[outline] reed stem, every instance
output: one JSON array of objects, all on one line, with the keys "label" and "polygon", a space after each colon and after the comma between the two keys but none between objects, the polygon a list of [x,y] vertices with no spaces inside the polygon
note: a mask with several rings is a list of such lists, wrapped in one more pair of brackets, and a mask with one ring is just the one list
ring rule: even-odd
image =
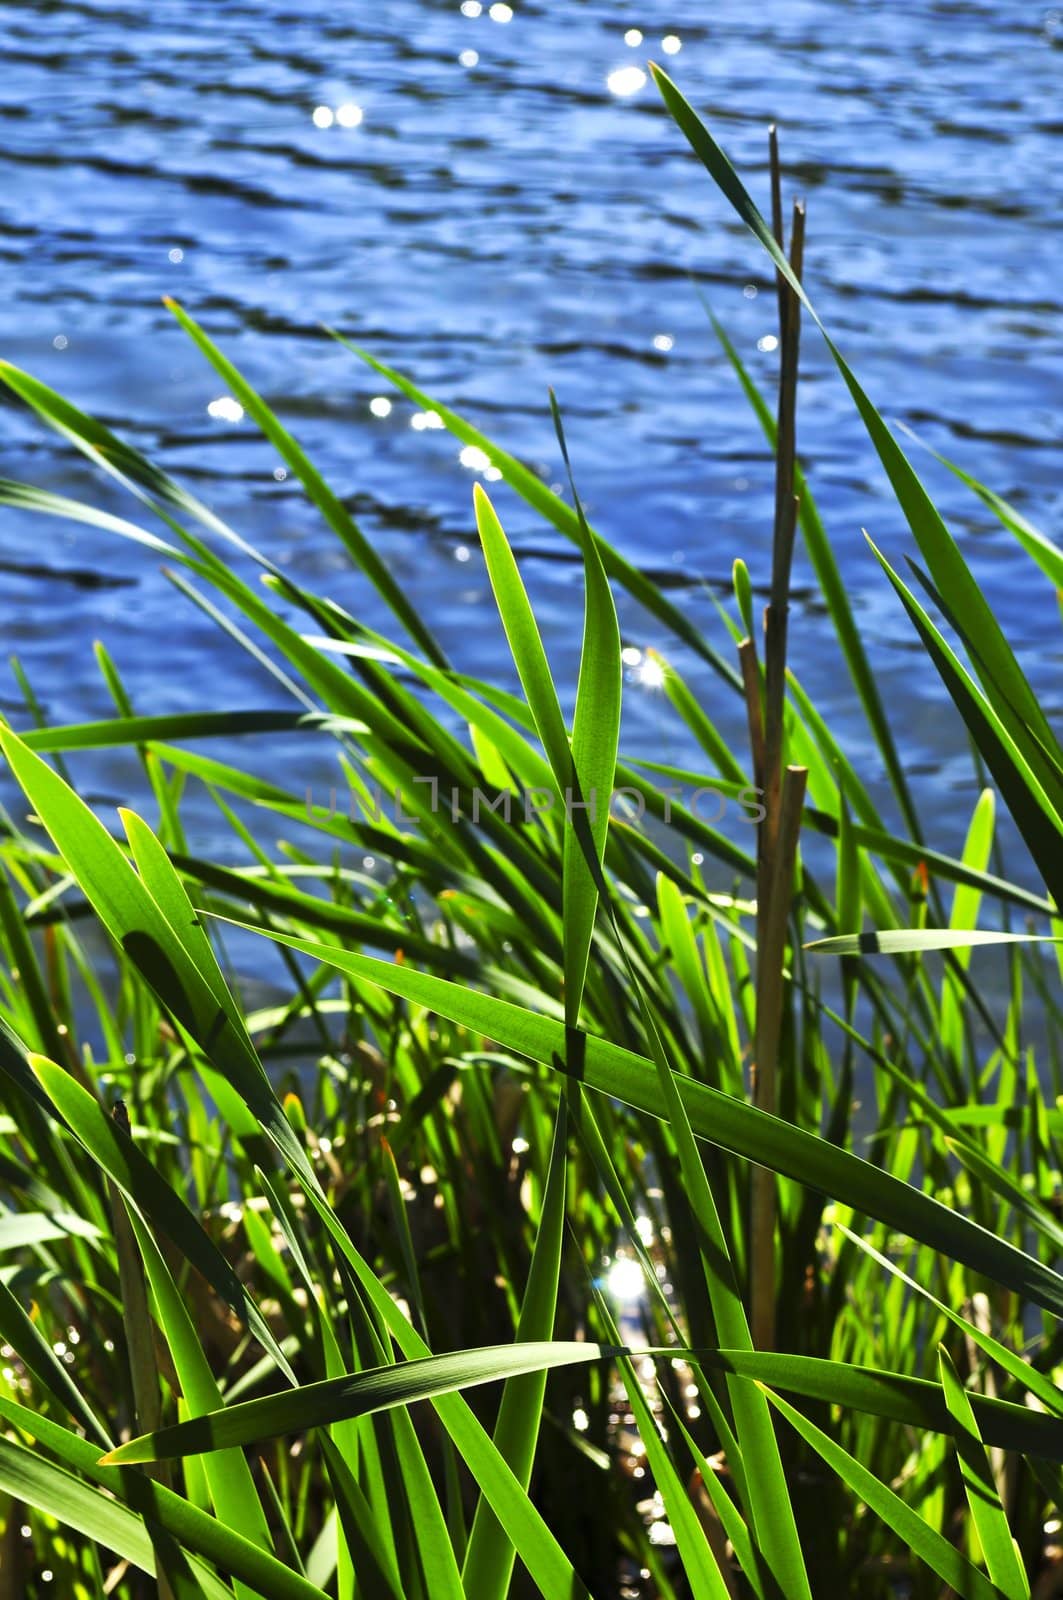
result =
[{"label": "reed stem", "polygon": [[[770,600],[765,613],[763,711],[755,647],[748,639],[738,648],[745,690],[755,781],[763,792],[764,816],[758,828],[756,1016],[754,1046],[753,1099],[759,1109],[774,1114],[777,1100],[777,1066],[786,992],[785,965],[786,939],[807,770],[789,766],[783,774],[789,591],[799,503],[795,494],[797,384],[799,364],[800,302],[781,274],[777,274],[780,356],[777,413],[775,496]],[[758,1349],[775,1346],[775,1313],[777,1192],[774,1174],[754,1167],[751,1189],[750,1291],[752,1336]],[[769,130],[773,232],[784,249],[781,172],[776,128]],[[805,209],[798,201],[792,213],[790,262],[798,278],[803,268]]]}]

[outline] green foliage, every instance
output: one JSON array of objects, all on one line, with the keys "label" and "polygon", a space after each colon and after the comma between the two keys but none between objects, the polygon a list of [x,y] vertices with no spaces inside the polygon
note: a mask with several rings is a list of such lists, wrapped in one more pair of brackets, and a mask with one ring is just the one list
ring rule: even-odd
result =
[{"label": "green foliage", "polygon": [[[491,458],[508,488],[580,549],[586,597],[578,684],[557,683],[500,514],[480,489],[472,512],[521,693],[462,674],[282,421],[181,307],[177,319],[245,406],[405,632],[394,642],[295,579],[104,426],[27,374],[0,366],[7,388],[134,496],[144,526],[22,484],[0,483],[4,505],[88,523],[167,558],[177,586],[273,672],[279,707],[160,716],[136,711],[109,656],[97,658],[116,716],[76,727],[40,726],[25,676],[26,726],[0,728],[13,806],[0,848],[0,1598],[161,1594],[353,1600],[633,1597],[800,1600],[812,1595],[1022,1597],[1051,1581],[1045,1521],[1059,1515],[1063,1424],[1059,1191],[1063,751],[977,580],[910,462],[829,337],[827,343],[893,485],[926,570],[867,562],[910,619],[927,682],[941,681],[1030,854],[1012,882],[994,849],[995,799],[983,786],[960,859],[941,852],[923,825],[820,513],[797,465],[798,523],[903,824],[891,826],[791,670],[776,754],[801,774],[789,854],[757,921],[764,833],[714,828],[668,795],[670,783],[715,784],[737,813],[755,797],[773,647],[755,636],[754,579],[741,560],[714,638],[704,635],[571,504],[468,422],[368,356],[374,370]],[[692,670],[660,658],[661,707],[705,765],[684,771],[623,755],[622,660],[614,587],[648,611]],[[816,318],[800,276],[702,121],[660,72],[665,105],[794,297]],[[331,749],[357,802],[346,814],[257,775],[263,738]],[[136,750],[153,815],[99,816],[77,792],[82,751]],[[776,1348],[754,1348],[750,1319],[754,1168],[775,1174],[777,1214],[767,1256]],[[955,467],[1032,562],[1029,602],[1051,604],[1063,556],[1019,511]],[[183,827],[189,795],[210,797],[231,837],[224,862],[191,852]],[[731,748],[704,704],[721,681],[750,718],[751,752]],[[754,1102],[749,1059],[770,992],[775,1101]],[[717,325],[725,357],[773,445],[775,416]],[[615,784],[639,789],[646,814],[603,803]],[[401,793],[406,820],[373,809],[375,792]],[[251,1006],[242,980],[267,973],[270,1002]]]}]

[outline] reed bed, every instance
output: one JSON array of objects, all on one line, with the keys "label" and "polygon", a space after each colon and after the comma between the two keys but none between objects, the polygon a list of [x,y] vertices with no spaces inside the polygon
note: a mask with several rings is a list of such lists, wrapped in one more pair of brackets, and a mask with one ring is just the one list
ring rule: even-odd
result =
[{"label": "reed bed", "polygon": [[[274,674],[275,704],[165,716],[137,709],[103,645],[96,661],[115,713],[90,725],[48,726],[23,675],[26,713],[0,729],[12,803],[0,847],[0,1597],[259,1597],[263,1600],[563,1600],[1019,1597],[1059,1593],[1063,1438],[1059,1170],[1063,752],[1050,720],[914,467],[822,325],[802,279],[803,211],[785,223],[777,152],[770,223],[675,84],[656,73],[667,111],[777,272],[781,355],[778,395],[763,396],[719,327],[722,349],[775,454],[776,508],[771,571],[750,575],[742,561],[710,635],[587,522],[573,471],[565,496],[402,374],[350,351],[491,461],[506,485],[580,553],[585,607],[578,684],[557,683],[502,520],[481,487],[472,508],[498,613],[498,682],[463,675],[284,423],[182,306],[172,312],[304,490],[394,620],[391,638],[306,586],[102,424],[25,372],[0,366],[7,390],[130,494],[128,518],[13,481],[0,485],[5,506],[96,525],[166,561],[176,589]],[[799,338],[825,338],[912,532],[906,571],[867,550],[923,649],[914,670],[943,687],[969,734],[981,791],[959,856],[935,847],[799,455]],[[890,791],[890,822],[788,663],[790,566],[801,539]],[[625,664],[614,594],[644,607],[681,662],[655,657],[664,709],[696,756],[683,771],[624,754],[619,735]],[[134,752],[149,815],[95,813],[77,789],[84,752]],[[1063,555],[1014,508],[967,477],[1013,539],[1036,606],[1063,587]],[[335,758],[344,804],[263,775],[263,749],[300,739]],[[208,799],[230,841],[214,860],[190,850],[184,819]],[[742,711],[749,747],[733,749],[706,708],[707,685]],[[743,825],[719,828],[670,790],[713,788]],[[1000,862],[997,808],[1010,813],[1027,859]]]}]

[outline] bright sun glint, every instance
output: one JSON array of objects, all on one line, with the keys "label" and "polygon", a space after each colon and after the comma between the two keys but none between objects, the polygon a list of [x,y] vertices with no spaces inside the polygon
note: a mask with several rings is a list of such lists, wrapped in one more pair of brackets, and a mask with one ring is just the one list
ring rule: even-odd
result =
[{"label": "bright sun glint", "polygon": [[643,1292],[643,1272],[639,1263],[634,1259],[623,1257],[617,1259],[609,1269],[607,1277],[607,1287],[610,1294],[619,1302],[632,1302],[639,1299]]},{"label": "bright sun glint", "polygon": [[616,69],[609,74],[606,81],[609,92],[618,97],[628,97],[638,92],[646,82],[646,73],[638,66],[624,66]]}]

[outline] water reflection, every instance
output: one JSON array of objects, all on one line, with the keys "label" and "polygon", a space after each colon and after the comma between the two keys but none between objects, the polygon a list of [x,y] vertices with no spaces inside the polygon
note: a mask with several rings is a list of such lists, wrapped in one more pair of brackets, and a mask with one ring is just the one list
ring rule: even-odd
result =
[{"label": "water reflection", "polygon": [[460,450],[458,458],[461,464],[470,470],[481,472],[487,481],[499,481],[502,476],[501,470],[494,466],[486,452],[480,447],[472,445],[466,445]]},{"label": "water reflection", "polygon": [[643,1270],[638,1261],[630,1257],[618,1256],[608,1270],[606,1281],[608,1292],[622,1308],[629,1308],[643,1298],[644,1294]]},{"label": "water reflection", "polygon": [[606,80],[607,86],[612,94],[618,97],[629,97],[639,91],[647,83],[647,74],[638,66],[624,66],[611,71]]},{"label": "water reflection", "polygon": [[216,398],[207,404],[207,412],[213,419],[233,423],[237,423],[241,421],[244,415],[243,407],[232,396],[227,395]]},{"label": "water reflection", "polygon": [[[6,68],[3,250],[11,290],[3,353],[161,452],[168,467],[277,555],[283,541],[310,586],[331,559],[331,537],[293,480],[281,483],[246,417],[203,410],[221,391],[158,304],[180,269],[182,298],[238,367],[253,374],[329,480],[361,497],[368,531],[463,669],[484,677],[499,669],[497,630],[475,625],[486,598],[477,555],[456,574],[455,542],[469,539],[470,472],[456,457],[462,440],[433,449],[423,411],[398,399],[378,429],[369,403],[379,381],[321,336],[326,323],[409,372],[554,483],[562,476],[544,394],[552,382],[563,400],[579,485],[597,526],[638,566],[652,570],[725,651],[703,575],[740,548],[761,577],[770,559],[770,473],[759,428],[713,343],[691,277],[701,285],[756,381],[770,383],[778,352],[756,346],[773,328],[771,274],[661,110],[645,72],[648,55],[667,65],[695,105],[711,109],[727,148],[761,201],[766,198],[764,126],[778,118],[793,186],[810,193],[810,272],[830,322],[871,395],[1056,532],[1054,373],[1062,307],[1052,226],[1063,178],[1057,117],[1061,0],[1043,0],[1018,28],[1009,8],[859,7],[840,0],[749,7],[734,0],[556,6],[508,4],[512,21],[492,27],[488,0],[380,0],[372,7],[242,5],[205,8],[179,42],[171,4],[145,10],[138,27],[106,4],[79,12],[79,72],[71,79],[63,8],[10,0],[0,10]],[[966,736],[934,690],[915,700],[900,643],[908,624],[868,567],[858,527],[889,523],[873,453],[851,403],[810,335],[800,442],[884,692],[896,705],[906,761],[942,776],[922,785],[937,846],[962,850],[970,798],[945,777]],[[173,625],[172,591],[151,566],[98,529],[76,528],[77,567],[135,576],[139,602],[108,626],[146,709],[173,710],[212,694],[224,663],[234,703],[269,691],[256,663],[194,617],[175,642],[180,671],[159,675],[157,639]],[[1058,701],[1059,631],[1051,594],[1033,605],[1009,536],[943,475],[933,486],[1039,685]],[[68,582],[48,625],[23,622],[26,667],[55,721],[91,716],[88,681],[59,667],[52,640],[59,630],[73,657],[90,648],[100,619]],[[880,799],[875,753],[825,623],[810,609],[795,633],[795,667]],[[542,624],[559,675],[576,682],[579,642],[569,544],[527,516],[519,534],[538,556]],[[94,497],[67,448],[10,413],[3,473]],[[660,697],[632,662],[625,738],[632,752],[661,755]],[[5,519],[7,616],[33,616],[22,568],[40,542],[30,518]],[[336,571],[337,597],[375,626],[386,621],[363,584]],[[724,736],[745,748],[744,706],[720,696]],[[623,628],[637,643],[645,621],[621,599]],[[217,838],[207,803],[194,814],[202,843]],[[253,528],[260,491],[283,513]],[[1011,214],[1001,212],[1001,165],[1011,173]],[[670,757],[690,764],[679,725]],[[226,449],[201,449],[206,427]]]},{"label": "water reflection", "polygon": [[355,101],[343,101],[335,109],[325,104],[316,105],[312,113],[312,121],[316,127],[323,130],[330,128],[335,124],[348,129],[359,127],[364,119],[364,111]]}]

